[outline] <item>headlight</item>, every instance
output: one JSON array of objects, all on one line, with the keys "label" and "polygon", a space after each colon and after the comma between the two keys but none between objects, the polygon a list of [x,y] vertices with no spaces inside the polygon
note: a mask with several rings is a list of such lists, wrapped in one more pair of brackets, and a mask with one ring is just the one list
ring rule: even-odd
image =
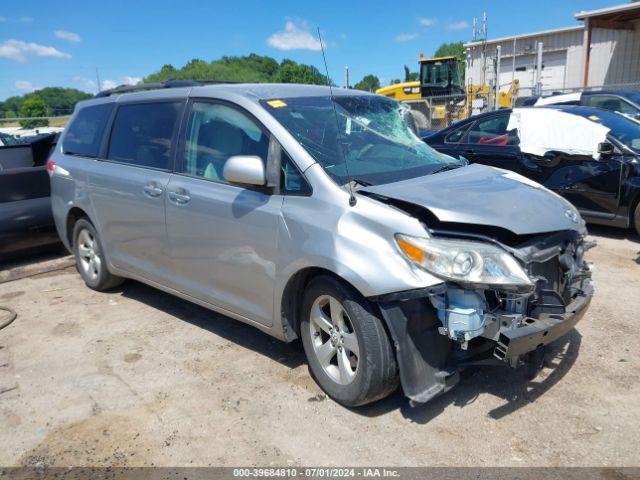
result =
[{"label": "headlight", "polygon": [[514,258],[501,248],[490,244],[465,240],[423,238],[396,234],[396,242],[404,256],[412,263],[437,276],[450,280],[469,283],[502,286],[531,286],[532,284],[526,273]]}]

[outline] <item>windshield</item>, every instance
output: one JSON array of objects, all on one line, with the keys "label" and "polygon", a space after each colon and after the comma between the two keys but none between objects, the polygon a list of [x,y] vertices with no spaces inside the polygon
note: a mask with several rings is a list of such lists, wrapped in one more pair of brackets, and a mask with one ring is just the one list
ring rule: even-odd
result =
[{"label": "windshield", "polygon": [[596,123],[598,123],[610,129],[609,135],[624,145],[636,151],[640,151],[640,122],[618,113],[606,111],[594,111],[590,113],[580,113],[580,115]]},{"label": "windshield", "polygon": [[627,97],[633,102],[639,105],[640,105],[640,93],[632,92],[627,92],[625,96]]},{"label": "windshield", "polygon": [[442,60],[444,61],[423,62],[421,66],[421,81],[422,85],[446,87],[450,84],[453,86],[459,86],[461,85],[457,69],[457,60]]},{"label": "windshield", "polygon": [[335,113],[330,97],[312,97],[288,98],[262,101],[263,106],[287,129],[338,184],[345,185],[351,179],[362,185],[374,185],[392,182],[429,174],[448,166],[458,166],[460,162],[429,147],[414,133],[413,120],[407,107],[388,98],[370,95],[362,96],[350,95],[335,97]]}]

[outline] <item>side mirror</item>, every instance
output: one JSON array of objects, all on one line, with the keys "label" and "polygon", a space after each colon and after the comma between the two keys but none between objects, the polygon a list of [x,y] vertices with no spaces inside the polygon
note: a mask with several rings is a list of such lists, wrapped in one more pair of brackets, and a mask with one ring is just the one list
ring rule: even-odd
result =
[{"label": "side mirror", "polygon": [[266,176],[265,167],[262,159],[259,156],[240,155],[230,157],[225,163],[223,170],[223,178],[230,183],[237,184],[262,186],[266,185]]},{"label": "side mirror", "polygon": [[603,142],[598,144],[598,153],[602,155],[602,156],[606,156],[613,155],[615,150],[613,144],[612,144],[608,142]]}]

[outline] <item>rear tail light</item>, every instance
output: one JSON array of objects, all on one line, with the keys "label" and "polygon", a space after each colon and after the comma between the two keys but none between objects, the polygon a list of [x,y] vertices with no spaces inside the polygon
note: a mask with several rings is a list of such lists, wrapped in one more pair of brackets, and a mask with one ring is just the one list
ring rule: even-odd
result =
[{"label": "rear tail light", "polygon": [[49,159],[46,164],[46,168],[50,176],[52,176],[54,172],[55,168],[55,162],[51,159]]}]

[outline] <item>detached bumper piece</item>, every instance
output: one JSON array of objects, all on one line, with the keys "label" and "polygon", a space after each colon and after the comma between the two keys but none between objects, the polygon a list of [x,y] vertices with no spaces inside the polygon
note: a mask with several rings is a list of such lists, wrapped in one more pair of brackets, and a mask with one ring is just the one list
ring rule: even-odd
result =
[{"label": "detached bumper piece", "polygon": [[[445,289],[443,284],[437,289],[426,291],[410,291],[411,295],[397,299],[383,299],[378,304],[389,329],[394,342],[402,387],[405,394],[413,403],[424,403],[454,387],[459,382],[459,374],[456,368],[450,367],[447,363],[452,345],[448,338],[438,334],[439,319],[427,299],[431,295],[439,293]],[[413,292],[427,296],[427,298],[414,298]]]},{"label": "detached bumper piece", "polygon": [[521,327],[500,333],[498,341],[494,351],[494,356],[501,360],[507,360],[535,350],[556,340],[569,332],[584,315],[591,301],[594,290],[590,281],[585,281],[582,290],[572,303],[566,306],[565,313],[541,313],[539,319],[527,318],[525,324]]}]

